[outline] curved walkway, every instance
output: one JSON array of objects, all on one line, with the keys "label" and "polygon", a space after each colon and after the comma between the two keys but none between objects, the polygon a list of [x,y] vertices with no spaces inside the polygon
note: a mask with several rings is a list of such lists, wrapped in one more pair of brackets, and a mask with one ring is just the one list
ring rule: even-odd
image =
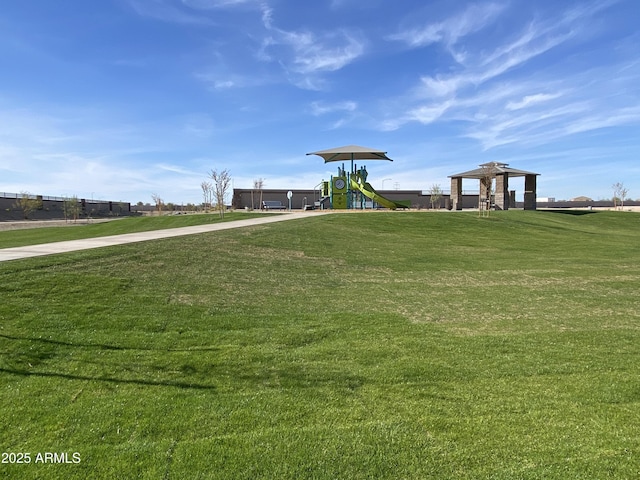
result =
[{"label": "curved walkway", "polygon": [[204,225],[185,227],[109,236],[25,246],[0,249],[0,262],[5,261],[91,249],[152,240],[224,230],[271,223],[307,217],[311,215],[317,215],[327,213],[323,211],[319,212],[301,214],[293,213],[278,215],[267,215],[263,217]]}]

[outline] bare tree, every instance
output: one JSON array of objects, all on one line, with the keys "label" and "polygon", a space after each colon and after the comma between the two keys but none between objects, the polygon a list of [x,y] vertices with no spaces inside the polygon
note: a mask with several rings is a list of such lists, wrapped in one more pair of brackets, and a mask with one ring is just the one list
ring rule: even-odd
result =
[{"label": "bare tree", "polygon": [[628,188],[624,187],[623,183],[618,182],[611,186],[614,194],[613,198],[614,208],[618,209],[618,203],[620,203],[620,209],[624,208],[624,201],[628,194]]},{"label": "bare tree", "polygon": [[77,196],[72,196],[72,197],[64,199],[63,208],[65,217],[65,221],[72,219],[75,224],[80,214],[81,210],[81,205],[79,201]]},{"label": "bare tree", "polygon": [[210,182],[204,181],[200,184],[203,192],[203,204],[205,211],[209,211],[208,210],[211,206],[213,194],[213,186]]},{"label": "bare tree", "polygon": [[37,197],[31,196],[28,192],[22,191],[20,196],[15,202],[14,206],[22,211],[24,219],[28,219],[32,212],[42,207],[42,201]]},{"label": "bare tree", "polygon": [[495,178],[497,170],[497,166],[495,162],[490,162],[481,165],[480,189],[479,206],[479,216],[489,216],[493,191],[493,179]]},{"label": "bare tree", "polygon": [[258,190],[259,190],[259,183],[261,179],[254,179],[253,182],[253,187],[251,193],[251,208],[255,210],[254,192]]},{"label": "bare tree", "polygon": [[432,209],[440,208],[440,200],[443,196],[443,192],[439,184],[433,184],[428,191],[430,198],[430,204]]},{"label": "bare tree", "polygon": [[622,187],[620,190],[621,208],[624,208],[624,202],[627,197],[628,193],[628,189],[626,187],[622,186]]},{"label": "bare tree", "polygon": [[[261,208],[262,204],[263,197],[262,193],[264,185],[264,179],[260,178],[256,180],[254,180],[254,190],[258,190],[260,195],[259,207]],[[253,197],[253,190],[252,193],[252,208],[255,208]]]},{"label": "bare tree", "polygon": [[225,197],[231,183],[231,177],[229,171],[225,169],[219,172],[216,169],[212,169],[209,173],[209,177],[213,180],[213,184],[216,202],[216,206],[219,210],[220,216],[222,218],[224,217],[225,203]]},{"label": "bare tree", "polygon": [[160,215],[163,208],[163,200],[158,194],[154,193],[151,195],[154,202],[159,215]]}]

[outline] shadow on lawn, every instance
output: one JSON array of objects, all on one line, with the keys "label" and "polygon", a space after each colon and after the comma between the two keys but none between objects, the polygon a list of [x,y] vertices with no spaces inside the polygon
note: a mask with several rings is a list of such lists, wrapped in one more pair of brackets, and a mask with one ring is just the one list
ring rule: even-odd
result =
[{"label": "shadow on lawn", "polygon": [[127,350],[158,351],[176,352],[201,351],[216,351],[220,349],[217,347],[195,347],[178,349],[176,348],[162,348],[158,347],[154,348],[148,347],[131,347],[114,345],[98,344],[75,343],[57,340],[43,338],[23,337],[19,337],[0,334],[0,338],[4,338],[8,340],[35,342],[72,347],[93,348],[104,350],[119,350],[123,351]]},{"label": "shadow on lawn", "polygon": [[[134,384],[150,386],[164,386],[188,389],[209,390],[216,390],[216,386],[189,382],[165,380],[127,379],[122,378],[74,375],[70,374],[51,372],[34,371],[15,368],[0,368],[0,373],[4,373],[29,377],[46,377],[66,379],[71,380],[92,381],[125,384]],[[115,351],[138,350],[174,352],[181,351],[190,351],[217,350],[217,348],[210,347],[202,348],[180,349],[150,348],[133,348],[110,345],[94,344],[82,344],[48,339],[10,336],[11,335],[0,334],[0,338],[16,341],[23,342],[41,343],[47,345],[57,345],[65,347],[94,348]],[[39,352],[35,351],[29,358],[23,360],[33,364],[35,366],[39,365],[52,356],[51,351]]]},{"label": "shadow on lawn", "polygon": [[563,214],[575,216],[580,216],[599,213],[597,211],[589,210],[572,210],[562,209],[558,209],[556,210],[540,210],[546,213]]},{"label": "shadow on lawn", "polygon": [[216,390],[216,386],[196,384],[184,382],[162,381],[155,381],[140,379],[124,379],[105,377],[90,377],[58,373],[46,372],[32,372],[24,370],[20,370],[0,368],[0,372],[28,377],[34,376],[37,377],[46,377],[59,378],[73,380],[89,381],[115,383],[122,384],[133,384],[149,386],[164,386],[181,388],[186,389],[211,390]]}]

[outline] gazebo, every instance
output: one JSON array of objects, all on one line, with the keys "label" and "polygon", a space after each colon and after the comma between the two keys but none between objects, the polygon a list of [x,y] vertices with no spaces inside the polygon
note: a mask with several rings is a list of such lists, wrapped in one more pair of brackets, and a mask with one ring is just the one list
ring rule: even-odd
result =
[{"label": "gazebo", "polygon": [[524,210],[536,210],[536,199],[537,179],[538,173],[531,172],[510,168],[508,164],[496,162],[489,162],[481,165],[476,169],[449,176],[451,179],[451,192],[450,196],[453,210],[462,210],[462,181],[464,178],[469,179],[478,179],[480,182],[480,199],[487,199],[487,195],[490,185],[494,178],[496,179],[495,194],[495,209],[508,210],[510,206],[515,206],[515,192],[509,192],[509,177],[525,177],[524,196]]}]

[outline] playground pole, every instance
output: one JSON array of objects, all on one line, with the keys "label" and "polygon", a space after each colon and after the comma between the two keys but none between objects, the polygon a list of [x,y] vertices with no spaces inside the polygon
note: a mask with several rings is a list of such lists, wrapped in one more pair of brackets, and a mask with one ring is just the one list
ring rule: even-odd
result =
[{"label": "playground pole", "polygon": [[351,185],[350,181],[351,179],[351,175],[353,171],[354,158],[354,154],[355,153],[351,152],[351,161],[350,170],[348,174],[347,181],[347,199],[348,203],[347,207],[348,209],[352,209],[353,207],[353,203]]}]

